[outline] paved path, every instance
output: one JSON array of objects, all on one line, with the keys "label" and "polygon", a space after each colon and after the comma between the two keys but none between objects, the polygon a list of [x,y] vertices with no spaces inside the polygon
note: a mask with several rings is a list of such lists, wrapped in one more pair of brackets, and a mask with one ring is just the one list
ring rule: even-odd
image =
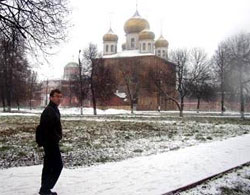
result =
[{"label": "paved path", "polygon": [[[61,195],[126,195],[159,195],[196,181],[223,171],[243,163],[250,161],[250,134],[238,137],[232,138],[226,140],[202,144],[152,156],[134,158],[115,163],[108,163],[101,165],[84,168],[72,169],[64,169],[55,189]],[[40,177],[42,166],[33,166],[29,167],[23,167],[0,170],[0,195],[33,195],[37,193],[40,183]]]}]

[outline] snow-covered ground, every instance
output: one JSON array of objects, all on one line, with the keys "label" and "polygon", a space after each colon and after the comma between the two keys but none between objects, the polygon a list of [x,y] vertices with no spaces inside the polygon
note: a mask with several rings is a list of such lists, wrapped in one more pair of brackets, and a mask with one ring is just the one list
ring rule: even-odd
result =
[{"label": "snow-covered ground", "polygon": [[[79,108],[60,108],[64,133],[64,138],[61,143],[62,154],[66,167],[63,172],[56,189],[60,194],[117,194],[118,189],[122,189],[118,194],[161,194],[173,189],[179,184],[185,185],[192,181],[204,177],[203,173],[208,175],[240,163],[241,155],[238,151],[249,150],[249,145],[242,145],[244,141],[235,141],[235,145],[227,141],[247,138],[249,143],[250,129],[250,120],[241,120],[239,112],[227,112],[222,117],[219,112],[203,112],[197,113],[193,111],[184,112],[184,118],[180,118],[177,111],[166,111],[162,112],[152,111],[138,111],[130,115],[130,111],[109,109],[104,111],[97,110],[98,116],[93,116],[93,108],[84,108],[82,117]],[[35,165],[41,163],[43,153],[37,148],[34,142],[34,129],[38,122],[42,109],[28,109],[14,110],[10,113],[0,112],[0,168],[18,167],[0,170],[0,194],[19,194],[32,195],[37,193],[40,183],[41,165],[27,167],[27,165]],[[246,179],[239,179],[238,172],[228,179],[220,178],[220,182],[217,180],[183,193],[195,195],[202,194],[224,195],[217,186],[226,184],[232,187],[237,183],[237,189],[250,179],[250,165],[244,169],[248,174],[243,174]],[[200,175],[193,173],[196,169],[200,171]],[[225,147],[218,143],[228,143]],[[246,112],[246,118],[248,119],[250,115]],[[244,158],[250,158],[245,153]],[[250,188],[247,184],[249,193]]]},{"label": "snow-covered ground", "polygon": [[[14,115],[31,114],[40,114],[43,110],[45,108],[38,108],[34,109],[22,108],[19,110],[13,108],[11,113],[5,112],[0,112],[0,116],[9,115]],[[109,109],[105,110],[97,109],[97,114],[104,115],[121,114],[129,114],[130,112],[131,111],[119,109]],[[62,115],[79,115],[81,112],[79,107],[75,107],[69,108],[59,107],[60,111]],[[86,115],[93,115],[93,108],[83,108],[83,114]],[[2,108],[0,108],[0,111],[2,111]]]},{"label": "snow-covered ground", "polygon": [[[150,156],[138,157],[118,162],[74,169],[64,169],[55,189],[61,195],[69,195],[73,194],[78,195],[118,195],[138,195],[159,195],[196,181],[246,162],[250,161],[250,134],[241,136],[227,139],[227,140],[201,144],[177,150]],[[37,194],[40,183],[40,177],[42,166],[36,166],[13,168],[0,170],[0,184],[1,182],[0,194],[7,195],[30,195]]]},{"label": "snow-covered ground", "polygon": [[[127,117],[135,117],[136,115],[141,117],[145,116],[146,117],[160,116],[163,115],[173,114],[178,116],[179,112],[180,111],[160,111],[162,112],[154,111],[134,111],[134,114],[130,114],[131,112],[130,110],[116,109],[107,109],[105,110],[97,109],[97,114],[100,115],[124,115]],[[229,111],[225,112],[223,116],[221,116],[220,112],[201,111],[198,113],[195,111],[184,111],[183,113],[187,115],[204,116],[211,117],[240,117],[240,113],[236,111]],[[13,108],[11,113],[5,112],[3,112],[3,108],[0,107],[0,116],[15,115],[25,115],[40,114],[43,110],[43,108],[30,109],[28,108],[20,108],[22,109],[18,110],[15,108]],[[67,107],[59,107],[59,109],[62,115],[79,115],[81,111],[79,107],[65,108]],[[83,116],[89,116],[93,115],[93,108],[89,108],[84,107],[83,110]],[[250,117],[250,113],[246,111],[245,115],[246,117]]]}]

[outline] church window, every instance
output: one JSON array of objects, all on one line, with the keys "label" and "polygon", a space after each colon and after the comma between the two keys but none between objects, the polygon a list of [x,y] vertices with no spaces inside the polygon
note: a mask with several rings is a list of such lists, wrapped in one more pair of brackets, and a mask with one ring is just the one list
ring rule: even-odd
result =
[{"label": "church window", "polygon": [[146,45],[147,44],[143,43],[143,50],[146,50]]},{"label": "church window", "polygon": [[111,52],[114,52],[114,45],[111,45]]},{"label": "church window", "polygon": [[115,46],[115,53],[117,53],[117,46]]},{"label": "church window", "polygon": [[161,50],[158,50],[158,56],[162,55],[161,54]]},{"label": "church window", "polygon": [[131,38],[131,47],[132,49],[135,48],[135,39],[133,38]]},{"label": "church window", "polygon": [[161,51],[163,52],[163,57],[165,57],[165,50]]},{"label": "church window", "polygon": [[106,51],[107,53],[109,49],[109,45],[106,45]]}]

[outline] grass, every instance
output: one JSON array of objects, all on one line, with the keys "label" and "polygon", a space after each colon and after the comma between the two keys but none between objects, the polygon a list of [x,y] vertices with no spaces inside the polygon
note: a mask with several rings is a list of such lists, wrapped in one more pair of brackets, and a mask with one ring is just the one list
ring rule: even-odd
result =
[{"label": "grass", "polygon": [[[163,152],[188,146],[189,141],[195,144],[202,142],[214,140],[245,134],[250,132],[250,125],[249,121],[244,121],[236,119],[212,118],[207,117],[203,118],[199,117],[192,118],[187,116],[183,118],[164,116],[148,118],[135,115],[132,117],[133,121],[110,121],[107,119],[118,119],[122,117],[118,116],[103,116],[97,117],[106,120],[100,121],[83,120],[88,117],[81,117],[81,119],[74,120],[73,118],[67,117],[62,117],[63,137],[61,144],[62,155],[66,166],[70,167],[84,165],[91,165],[97,163],[124,159],[136,156],[154,154],[159,151]],[[0,116],[0,158],[6,163],[0,164],[0,168],[27,165],[38,164],[42,163],[42,148],[38,148],[34,140],[35,128],[39,122],[39,116]],[[163,123],[163,119],[172,122],[170,123]],[[130,119],[131,117],[122,116]]]}]

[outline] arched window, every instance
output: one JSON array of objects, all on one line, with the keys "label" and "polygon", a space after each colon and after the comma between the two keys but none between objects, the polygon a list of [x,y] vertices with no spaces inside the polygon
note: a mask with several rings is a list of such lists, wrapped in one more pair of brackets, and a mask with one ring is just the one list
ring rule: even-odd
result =
[{"label": "arched window", "polygon": [[133,38],[131,38],[131,47],[132,49],[135,48],[135,39]]},{"label": "arched window", "polygon": [[161,50],[158,50],[158,56],[162,55],[161,54]]},{"label": "arched window", "polygon": [[109,45],[106,45],[106,51],[107,53],[109,49]]},{"label": "arched window", "polygon": [[147,44],[143,43],[143,50],[146,50],[146,45]]},{"label": "arched window", "polygon": [[114,45],[111,45],[111,52],[114,52]]},{"label": "arched window", "polygon": [[165,50],[162,50],[163,56],[164,58],[165,56]]}]

